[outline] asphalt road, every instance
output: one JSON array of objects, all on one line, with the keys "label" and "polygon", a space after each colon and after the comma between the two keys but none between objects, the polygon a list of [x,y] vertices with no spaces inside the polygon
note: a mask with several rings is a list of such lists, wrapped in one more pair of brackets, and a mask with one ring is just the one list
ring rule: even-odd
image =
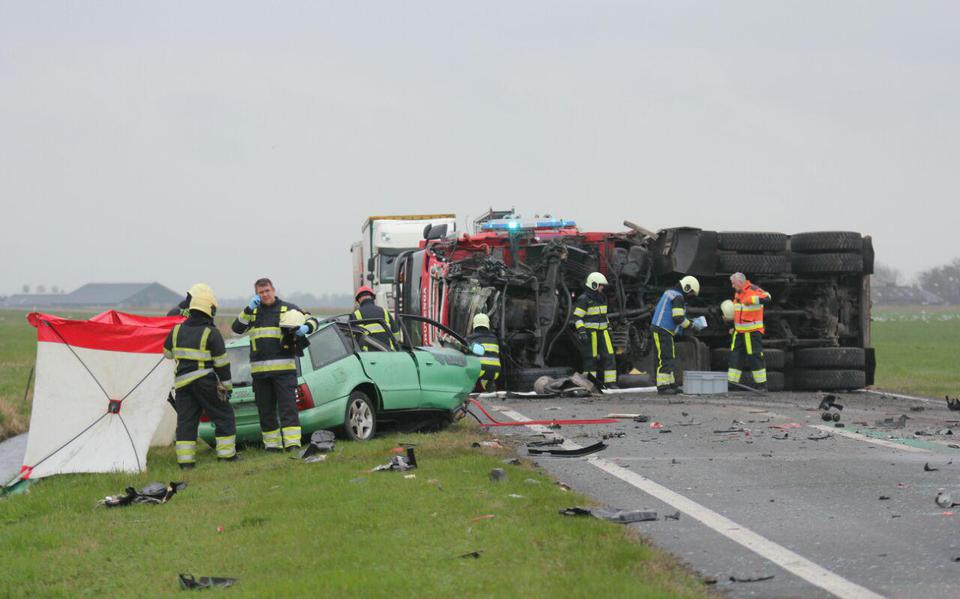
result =
[{"label": "asphalt road", "polygon": [[[585,458],[531,457],[552,475],[610,508],[655,510],[662,516],[658,521],[632,524],[653,543],[672,553],[733,597],[960,597],[960,512],[938,507],[933,499],[941,486],[960,498],[960,413],[948,411],[943,401],[905,399],[860,392],[837,395],[843,429],[822,421],[818,406],[822,393],[772,393],[765,397],[750,395],[663,397],[648,393],[585,400],[492,398],[481,400],[499,420],[524,419],[598,418],[613,413],[638,413],[664,425],[659,429],[629,419],[612,425],[564,426],[558,432],[536,427],[541,433],[562,435],[570,445],[588,446],[604,433],[624,433],[607,441],[608,449]],[[493,429],[495,435],[520,441],[539,437],[528,426]],[[731,582],[730,578],[772,577],[762,582]],[[888,418],[904,428],[876,424]],[[958,446],[946,430],[955,426]],[[679,520],[662,519],[679,511]],[[927,463],[938,471],[924,471]]]}]

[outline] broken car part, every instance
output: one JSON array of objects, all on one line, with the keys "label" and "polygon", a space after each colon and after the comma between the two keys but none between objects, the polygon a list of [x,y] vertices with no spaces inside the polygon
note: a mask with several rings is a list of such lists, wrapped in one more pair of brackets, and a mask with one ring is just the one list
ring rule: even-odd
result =
[{"label": "broken car part", "polygon": [[575,449],[545,449],[527,446],[527,451],[532,455],[549,455],[559,457],[574,457],[587,455],[598,452],[608,447],[601,440],[595,444]]},{"label": "broken car part", "polygon": [[601,519],[613,522],[628,524],[626,523],[653,521],[658,520],[658,515],[656,511],[640,510],[611,510],[599,508],[588,508],[576,506],[559,510],[560,515],[573,516],[584,516],[589,515]]},{"label": "broken car part", "polygon": [[160,504],[166,503],[174,495],[187,486],[187,482],[172,482],[167,485],[157,482],[153,482],[138,491],[133,487],[126,487],[124,495],[108,496],[98,502],[98,505],[102,505],[106,507],[115,507],[141,503]]},{"label": "broken car part", "polygon": [[239,579],[224,577],[206,577],[204,576],[195,578],[192,574],[178,574],[178,580],[182,590],[198,590],[212,588],[223,588],[230,587],[237,583]]}]

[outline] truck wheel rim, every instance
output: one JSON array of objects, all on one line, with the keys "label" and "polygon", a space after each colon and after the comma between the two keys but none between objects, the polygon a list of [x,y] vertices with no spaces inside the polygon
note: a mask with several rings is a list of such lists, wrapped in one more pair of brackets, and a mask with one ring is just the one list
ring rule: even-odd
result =
[{"label": "truck wheel rim", "polygon": [[373,424],[373,416],[369,406],[364,400],[356,399],[351,402],[349,422],[351,430],[356,438],[362,439],[366,439],[371,435]]}]

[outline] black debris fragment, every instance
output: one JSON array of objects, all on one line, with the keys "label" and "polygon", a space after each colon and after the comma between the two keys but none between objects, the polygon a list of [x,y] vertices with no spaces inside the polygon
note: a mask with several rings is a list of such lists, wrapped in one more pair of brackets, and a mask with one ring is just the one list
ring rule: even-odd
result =
[{"label": "black debris fragment", "polygon": [[109,507],[125,506],[131,504],[162,504],[167,502],[179,491],[187,487],[187,482],[171,482],[167,485],[154,481],[138,491],[133,487],[127,487],[123,495],[108,496],[98,502],[98,505]]},{"label": "black debris fragment", "polygon": [[925,406],[912,406],[909,408],[911,412],[920,412],[925,410]]},{"label": "black debris fragment", "polygon": [[818,441],[827,439],[832,438],[832,434],[828,433],[823,433],[818,435],[811,435],[807,437],[807,440]]},{"label": "black debris fragment", "polygon": [[786,432],[782,432],[784,433],[780,433],[772,435],[772,439],[779,440],[785,440],[789,438],[789,434]]},{"label": "black debris fragment", "polygon": [[500,468],[495,468],[490,471],[489,476],[491,480],[495,482],[499,482],[503,481],[507,479],[507,475],[504,469]]},{"label": "black debris fragment", "polygon": [[559,445],[563,444],[564,438],[559,436],[541,440],[536,440],[528,442],[527,445],[529,447],[543,447]]},{"label": "black debris fragment", "polygon": [[948,406],[949,410],[954,411],[960,411],[960,398],[952,398],[948,396],[945,396],[945,399]]},{"label": "black debris fragment", "polygon": [[573,457],[587,455],[601,451],[607,448],[607,445],[601,441],[596,442],[598,443],[576,449],[550,449],[527,446],[527,451],[533,455],[538,455],[545,454],[560,457]]},{"label": "black debris fragment", "polygon": [[417,467],[415,462],[411,463],[406,456],[392,456],[390,461],[374,468],[371,472],[384,471],[404,471],[414,469]]},{"label": "black debris fragment", "polygon": [[770,575],[750,577],[741,577],[732,575],[728,578],[731,582],[744,583],[751,583],[772,580],[776,575]]},{"label": "black debris fragment", "polygon": [[230,587],[237,583],[239,579],[224,577],[206,577],[204,576],[196,578],[190,574],[179,574],[178,578],[181,590],[200,590],[210,588],[223,588]]},{"label": "black debris fragment", "polygon": [[470,551],[472,552],[465,553],[458,556],[457,557],[462,559],[467,558],[479,559],[481,557],[482,551]]},{"label": "black debris fragment", "polygon": [[906,422],[910,418],[904,414],[897,418],[889,417],[876,421],[875,426],[882,428],[902,429],[906,426]]},{"label": "black debris fragment", "polygon": [[943,508],[950,508],[958,506],[959,504],[954,502],[951,495],[941,488],[938,492],[935,498],[935,502],[938,507]]},{"label": "black debris fragment", "polygon": [[509,465],[513,465],[518,466],[522,464],[521,460],[518,458],[508,458],[510,459],[506,459],[502,460],[503,463]]},{"label": "black debris fragment", "polygon": [[644,510],[611,510],[599,508],[587,508],[576,506],[562,509],[558,513],[567,516],[583,516],[590,515],[600,519],[618,523],[627,523],[653,521],[659,520],[657,512]]},{"label": "black debris fragment", "polygon": [[664,520],[673,520],[678,521],[680,518],[680,512],[678,511],[673,514],[666,515],[664,516]]},{"label": "black debris fragment", "polygon": [[935,472],[940,470],[938,469],[930,466],[929,463],[925,463],[924,466],[924,471],[927,472]]},{"label": "black debris fragment", "polygon": [[843,410],[844,406],[840,404],[836,403],[836,398],[837,399],[835,395],[830,394],[825,396],[821,401],[818,407],[818,410],[823,410],[827,411],[831,409],[835,409],[839,411]]},{"label": "black debris fragment", "polygon": [[644,423],[649,421],[649,417],[645,415],[638,415],[633,418],[633,421],[640,423]]},{"label": "black debris fragment", "polygon": [[334,449],[335,441],[335,436],[333,432],[326,430],[318,430],[311,434],[310,443],[300,452],[300,458],[309,463],[321,461],[326,458],[324,454],[328,453]]},{"label": "black debris fragment", "polygon": [[728,434],[745,432],[745,429],[737,427],[731,427],[733,428],[726,429],[714,430],[713,433],[716,434]]},{"label": "black debris fragment", "polygon": [[602,439],[606,440],[614,438],[624,438],[626,435],[626,433],[621,431],[619,432],[611,432],[602,434]]},{"label": "black debris fragment", "polygon": [[888,496],[882,495],[880,496],[879,496],[878,500],[883,501],[889,500],[892,499]]}]

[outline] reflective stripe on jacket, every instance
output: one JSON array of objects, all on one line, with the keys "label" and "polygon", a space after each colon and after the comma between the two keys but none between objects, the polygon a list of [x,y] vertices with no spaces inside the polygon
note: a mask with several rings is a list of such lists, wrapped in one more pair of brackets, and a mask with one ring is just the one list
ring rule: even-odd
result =
[{"label": "reflective stripe on jacket", "polygon": [[661,296],[654,310],[650,324],[674,335],[682,335],[683,330],[691,326],[691,322],[686,316],[686,305],[683,292],[676,288],[672,288],[665,291]]},{"label": "reflective stripe on jacket", "polygon": [[264,376],[272,373],[296,371],[296,349],[280,327],[280,320],[283,313],[292,310],[302,311],[306,317],[305,323],[308,327],[308,336],[318,329],[318,321],[295,305],[277,298],[271,306],[261,305],[252,311],[247,306],[232,324],[232,330],[239,335],[247,333],[250,339],[250,352],[251,374],[255,376]]},{"label": "reflective stripe on jacket", "polygon": [[764,334],[763,311],[764,305],[770,302],[772,298],[769,293],[747,281],[741,290],[735,294],[734,300],[735,317],[734,315],[735,330],[741,333],[757,331]]},{"label": "reflective stripe on jacket", "polygon": [[574,304],[573,316],[575,329],[579,333],[592,330],[606,330],[608,326],[608,309],[606,297],[602,294],[596,291],[588,289],[578,297]]},{"label": "reflective stripe on jacket", "polygon": [[484,354],[480,359],[481,364],[488,373],[494,370],[499,371],[501,367],[499,341],[496,335],[487,329],[483,328],[477,330],[466,339],[468,347],[478,343],[484,348]]},{"label": "reflective stripe on jacket", "polygon": [[232,388],[230,365],[226,352],[223,337],[214,325],[213,318],[193,311],[187,320],[175,326],[167,337],[164,343],[164,356],[176,360],[175,381],[174,387],[178,389],[214,373],[222,385],[228,389]]}]

